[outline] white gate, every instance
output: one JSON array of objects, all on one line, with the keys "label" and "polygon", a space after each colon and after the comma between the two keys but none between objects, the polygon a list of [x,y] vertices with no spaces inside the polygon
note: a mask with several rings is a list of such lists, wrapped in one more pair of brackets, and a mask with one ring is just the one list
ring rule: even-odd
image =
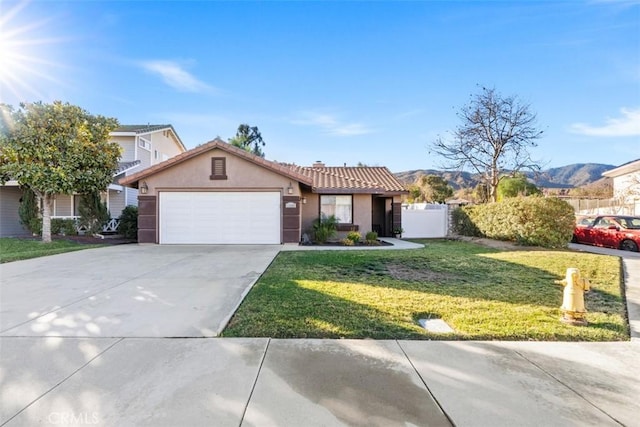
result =
[{"label": "white gate", "polygon": [[411,205],[403,205],[402,218],[403,238],[439,238],[446,237],[448,233],[448,206],[445,204],[433,204],[420,203]]}]

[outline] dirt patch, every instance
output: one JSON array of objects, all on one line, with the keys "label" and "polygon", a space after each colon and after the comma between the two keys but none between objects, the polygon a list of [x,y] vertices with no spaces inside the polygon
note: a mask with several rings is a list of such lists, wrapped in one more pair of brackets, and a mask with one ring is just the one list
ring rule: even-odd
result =
[{"label": "dirt patch", "polygon": [[386,265],[386,268],[391,277],[397,280],[412,281],[444,282],[455,280],[455,276],[451,274],[432,271],[427,268],[416,269],[402,264],[395,264],[391,263]]}]

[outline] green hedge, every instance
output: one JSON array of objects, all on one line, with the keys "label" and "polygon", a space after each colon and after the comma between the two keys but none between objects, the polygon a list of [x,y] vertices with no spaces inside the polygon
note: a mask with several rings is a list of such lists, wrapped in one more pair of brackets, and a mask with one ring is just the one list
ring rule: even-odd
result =
[{"label": "green hedge", "polygon": [[[51,233],[57,235],[76,235],[78,234],[75,221],[72,219],[68,219],[53,218],[51,221]],[[40,217],[40,224],[42,220]]]},{"label": "green hedge", "polygon": [[505,199],[501,202],[462,207],[455,210],[452,215],[454,232],[463,235],[485,237],[498,240],[511,241],[526,246],[538,246],[550,248],[557,248],[566,247],[572,236],[575,223],[575,214],[572,206],[560,199],[531,196]]}]

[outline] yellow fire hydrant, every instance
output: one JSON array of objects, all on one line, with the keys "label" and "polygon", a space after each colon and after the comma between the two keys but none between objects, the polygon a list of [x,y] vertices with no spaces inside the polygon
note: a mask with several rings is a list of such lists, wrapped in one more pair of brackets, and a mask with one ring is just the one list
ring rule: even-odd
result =
[{"label": "yellow fire hydrant", "polygon": [[566,272],[566,278],[561,282],[564,286],[563,301],[561,308],[563,312],[562,322],[574,325],[587,325],[585,317],[586,311],[584,301],[584,293],[589,291],[590,287],[588,279],[582,277],[577,268],[568,268]]}]

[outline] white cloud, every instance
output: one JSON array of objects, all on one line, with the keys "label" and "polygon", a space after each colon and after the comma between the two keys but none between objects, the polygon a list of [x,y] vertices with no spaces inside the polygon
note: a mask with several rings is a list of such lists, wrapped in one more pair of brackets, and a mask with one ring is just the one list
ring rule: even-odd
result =
[{"label": "white cloud", "polygon": [[353,136],[369,134],[374,132],[374,130],[364,124],[355,122],[348,123],[342,121],[334,115],[321,113],[306,112],[301,114],[301,118],[290,121],[294,124],[314,126],[321,128],[324,133],[334,136]]},{"label": "white cloud", "polygon": [[634,109],[622,108],[620,111],[622,116],[618,118],[606,118],[606,125],[598,126],[594,126],[583,123],[575,123],[570,126],[570,130],[574,133],[590,136],[619,137],[634,136],[640,136],[640,108]]},{"label": "white cloud", "polygon": [[209,92],[214,91],[214,88],[199,80],[187,71],[179,64],[173,61],[159,60],[145,61],[139,63],[141,67],[150,72],[159,75],[166,84],[180,91],[187,92]]}]

